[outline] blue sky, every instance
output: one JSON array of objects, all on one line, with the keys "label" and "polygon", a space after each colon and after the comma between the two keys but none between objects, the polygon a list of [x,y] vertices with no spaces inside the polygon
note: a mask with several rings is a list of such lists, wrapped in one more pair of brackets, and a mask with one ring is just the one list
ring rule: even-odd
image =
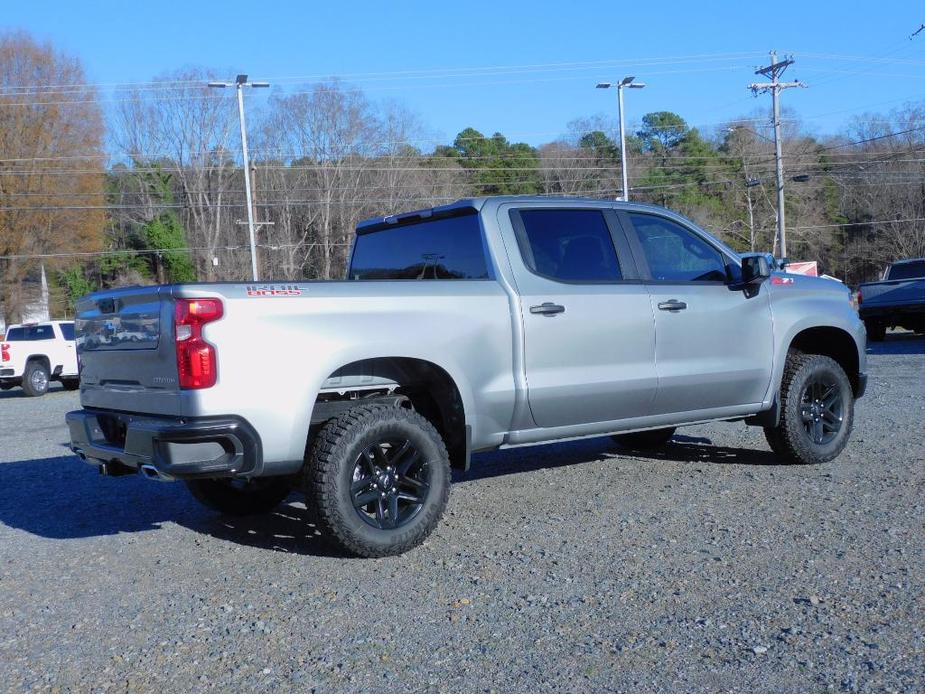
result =
[{"label": "blue sky", "polygon": [[692,124],[709,128],[724,120],[769,109],[769,97],[752,98],[746,90],[756,66],[765,62],[770,48],[793,53],[797,61],[786,77],[803,79],[811,88],[786,92],[784,98],[808,131],[823,135],[839,129],[863,112],[883,112],[909,101],[925,100],[925,31],[911,42],[908,37],[925,19],[925,10],[908,1],[857,2],[695,3],[543,2],[250,2],[95,2],[6,2],[1,27],[23,29],[81,58],[91,82],[102,84],[141,82],[183,66],[209,66],[232,75],[241,70],[285,88],[325,76],[338,76],[364,89],[371,100],[392,99],[410,108],[438,139],[449,140],[466,125],[536,144],[556,139],[573,119],[615,112],[615,92],[593,89],[596,82],[634,74],[649,87],[628,93],[627,118],[632,125],[647,111],[674,110]]}]

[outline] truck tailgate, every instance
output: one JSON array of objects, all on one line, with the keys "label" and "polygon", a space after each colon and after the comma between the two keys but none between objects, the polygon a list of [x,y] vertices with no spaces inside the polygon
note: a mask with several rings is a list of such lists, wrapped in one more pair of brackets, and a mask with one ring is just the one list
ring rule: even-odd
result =
[{"label": "truck tailgate", "polygon": [[902,279],[862,284],[860,288],[862,295],[862,307],[888,306],[919,303],[925,302],[925,279]]},{"label": "truck tailgate", "polygon": [[76,326],[77,348],[81,371],[81,401],[85,407],[177,416],[182,415],[182,403],[179,394],[175,344],[172,338],[174,310],[170,287],[132,287],[95,293],[80,300],[76,308]]}]

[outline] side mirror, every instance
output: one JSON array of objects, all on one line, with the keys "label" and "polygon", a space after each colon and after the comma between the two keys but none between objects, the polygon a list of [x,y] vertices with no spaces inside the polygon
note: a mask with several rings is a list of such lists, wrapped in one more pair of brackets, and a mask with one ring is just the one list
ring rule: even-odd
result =
[{"label": "side mirror", "polygon": [[769,278],[771,274],[771,265],[766,254],[760,253],[746,254],[741,257],[742,262],[741,269],[741,282],[745,285],[757,285]]}]

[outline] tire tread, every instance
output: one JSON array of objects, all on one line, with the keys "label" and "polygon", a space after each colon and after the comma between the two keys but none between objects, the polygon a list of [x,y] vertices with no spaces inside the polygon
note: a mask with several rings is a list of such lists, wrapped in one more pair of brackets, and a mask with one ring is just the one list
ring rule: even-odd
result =
[{"label": "tire tread", "polygon": [[353,440],[369,427],[396,416],[407,420],[420,428],[437,445],[449,476],[448,452],[442,438],[433,425],[421,415],[413,411],[382,403],[356,406],[328,421],[316,435],[305,470],[306,493],[314,504],[318,526],[322,533],[334,539],[348,551],[363,557],[379,557],[400,554],[420,544],[437,525],[449,499],[449,483],[443,486],[435,507],[422,509],[421,513],[429,513],[430,518],[421,526],[410,528],[396,536],[394,541],[387,546],[372,544],[350,532],[335,497],[337,479],[347,451]]},{"label": "tire tread", "polygon": [[799,390],[793,388],[794,381],[804,369],[810,368],[815,364],[824,365],[844,373],[840,365],[828,356],[803,353],[792,349],[787,355],[780,391],[780,420],[777,427],[765,427],[764,431],[766,439],[772,451],[787,462],[793,464],[816,464],[832,460],[840,454],[847,442],[853,420],[853,411],[850,402],[844,425],[847,429],[842,445],[834,453],[821,456],[813,448],[801,429],[802,423],[787,415],[791,412],[792,401],[801,397]]}]

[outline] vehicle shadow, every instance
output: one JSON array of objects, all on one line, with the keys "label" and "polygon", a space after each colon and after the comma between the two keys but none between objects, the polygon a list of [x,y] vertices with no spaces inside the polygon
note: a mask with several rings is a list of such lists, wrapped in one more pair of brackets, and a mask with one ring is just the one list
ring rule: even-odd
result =
[{"label": "vehicle shadow", "polygon": [[197,532],[227,541],[269,550],[320,556],[342,556],[340,550],[320,536],[298,492],[294,493],[272,513],[253,517],[225,517],[200,505],[180,483],[157,483],[139,476],[102,477],[91,467],[74,456],[65,456],[0,463],[0,523],[45,538],[66,540],[159,530],[165,522],[175,523]]},{"label": "vehicle shadow", "polygon": [[[16,386],[7,390],[0,390],[0,400],[16,398],[26,398],[28,397],[20,387]],[[46,394],[51,394],[67,392],[61,384],[57,382],[53,382],[49,384],[49,388]]]},{"label": "vehicle shadow", "polygon": [[541,446],[511,449],[474,454],[469,471],[454,471],[454,482],[465,482],[545,469],[555,468],[613,458],[641,458],[679,462],[759,466],[781,464],[771,451],[713,445],[707,438],[676,434],[667,445],[660,449],[643,451],[621,447],[608,437],[601,437]]},{"label": "vehicle shadow", "polygon": [[892,332],[887,334],[884,340],[880,342],[868,342],[867,349],[867,353],[871,355],[902,355],[925,354],[925,336],[917,335],[910,332]]},{"label": "vehicle shadow", "polygon": [[[0,523],[45,538],[65,540],[161,530],[163,523],[173,523],[220,540],[261,549],[314,556],[346,557],[338,547],[321,535],[298,490],[271,513],[258,516],[234,517],[221,515],[197,503],[182,484],[153,482],[140,476],[104,477],[74,456],[64,456],[0,463]],[[657,451],[633,451],[620,448],[607,437],[475,454],[469,472],[454,471],[453,483],[461,483],[623,457],[681,462],[739,465],[779,465],[772,452],[711,445],[708,439],[677,435],[666,447]]]}]

